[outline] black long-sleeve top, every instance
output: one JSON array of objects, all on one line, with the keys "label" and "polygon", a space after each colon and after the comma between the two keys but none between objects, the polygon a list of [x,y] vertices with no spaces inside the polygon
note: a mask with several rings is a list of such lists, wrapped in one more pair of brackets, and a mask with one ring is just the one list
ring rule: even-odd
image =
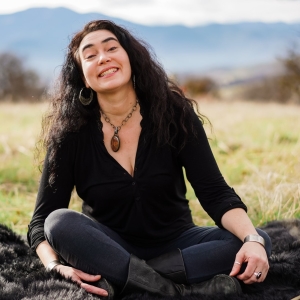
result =
[{"label": "black long-sleeve top", "polygon": [[141,123],[142,129],[139,139],[133,177],[106,151],[103,139],[102,124],[92,120],[78,132],[70,134],[59,149],[57,175],[52,186],[48,185],[49,173],[49,165],[46,156],[34,213],[29,226],[28,241],[33,250],[44,240],[44,222],[47,216],[56,209],[68,207],[72,190],[75,186],[78,194],[83,201],[82,209],[83,213],[104,224],[115,231],[126,240],[137,245],[149,245],[171,240],[194,225],[188,203],[185,197],[186,189],[183,172],[183,167],[199,201],[205,210],[220,228],[222,227],[221,220],[224,213],[234,208],[242,208],[246,210],[246,207],[237,194],[226,183],[218,168],[210,148],[203,126],[197,116],[193,114],[193,125],[196,131],[196,136],[190,131],[185,146],[180,151],[180,143],[183,133],[181,128],[174,142],[176,147],[166,145],[158,147],[154,137],[150,133],[145,116]]}]

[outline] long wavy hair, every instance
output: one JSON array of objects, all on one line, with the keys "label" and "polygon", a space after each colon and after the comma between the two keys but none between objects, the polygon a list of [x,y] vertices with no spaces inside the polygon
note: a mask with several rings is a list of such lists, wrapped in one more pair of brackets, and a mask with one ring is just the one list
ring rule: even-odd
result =
[{"label": "long wavy hair", "polygon": [[[50,97],[50,104],[48,112],[44,117],[42,123],[42,129],[39,141],[37,145],[37,158],[40,159],[42,153],[48,150],[48,155],[50,176],[49,181],[50,185],[54,182],[57,163],[57,155],[59,147],[63,141],[70,132],[76,132],[90,120],[98,117],[100,118],[99,106],[95,92],[91,105],[83,106],[79,100],[79,95],[80,91],[85,85],[83,79],[83,74],[79,57],[78,50],[81,42],[84,37],[91,32],[99,30],[107,30],[113,33],[127,53],[131,65],[132,73],[135,77],[136,93],[141,105],[147,112],[149,121],[151,125],[152,134],[156,137],[157,145],[162,145],[166,143],[172,146],[179,128],[182,128],[185,133],[192,129],[189,115],[195,106],[200,119],[203,123],[203,117],[199,114],[197,103],[193,100],[187,98],[179,87],[169,79],[163,68],[157,60],[150,46],[143,41],[136,38],[126,29],[108,20],[98,20],[90,22],[80,31],[74,35],[68,47],[66,55],[59,78],[58,77],[56,88]],[[180,147],[183,147],[186,142],[184,137]],[[175,114],[179,115],[179,119],[175,118]]]}]

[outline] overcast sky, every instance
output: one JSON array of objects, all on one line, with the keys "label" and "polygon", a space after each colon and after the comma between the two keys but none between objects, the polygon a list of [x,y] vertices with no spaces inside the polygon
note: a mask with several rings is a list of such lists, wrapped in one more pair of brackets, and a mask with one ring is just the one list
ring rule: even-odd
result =
[{"label": "overcast sky", "polygon": [[0,14],[12,13],[33,7],[66,7],[74,10],[80,13],[97,12],[111,16],[121,18],[136,23],[148,25],[158,25],[181,24],[192,26],[215,22],[222,23],[245,21],[252,21],[275,22],[279,21],[288,22],[300,21],[300,0],[7,0],[1,1],[0,10]]}]

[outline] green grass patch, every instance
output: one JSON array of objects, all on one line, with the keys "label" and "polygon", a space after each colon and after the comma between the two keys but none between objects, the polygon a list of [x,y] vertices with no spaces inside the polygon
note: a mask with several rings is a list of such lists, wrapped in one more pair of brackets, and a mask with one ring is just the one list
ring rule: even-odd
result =
[{"label": "green grass patch", "polygon": [[[293,106],[274,104],[264,104],[241,102],[211,102],[200,102],[200,111],[206,115],[212,123],[213,129],[205,126],[213,152],[223,175],[228,184],[233,187],[248,207],[248,214],[256,226],[262,225],[271,220],[282,219],[300,218],[300,140],[299,136],[300,128],[300,106]],[[46,104],[5,104],[1,103],[0,111],[0,223],[7,225],[17,232],[25,234],[34,208],[40,174],[33,160],[33,154],[37,137],[40,130],[41,117],[46,108]],[[215,224],[201,207],[188,181],[187,184],[187,194],[195,223],[203,226]],[[73,192],[70,208],[80,211],[82,202]]]}]

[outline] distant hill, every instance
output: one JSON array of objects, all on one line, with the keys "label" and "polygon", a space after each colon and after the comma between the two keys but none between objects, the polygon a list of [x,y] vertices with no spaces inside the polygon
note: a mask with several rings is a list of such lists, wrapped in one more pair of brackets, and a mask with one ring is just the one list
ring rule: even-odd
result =
[{"label": "distant hill", "polygon": [[175,26],[144,26],[96,13],[90,14],[79,14],[73,11],[63,8],[50,9],[46,8],[35,8],[8,15],[0,15],[0,33],[1,37],[0,52],[11,51],[21,55],[35,69],[49,78],[58,72],[59,68],[63,61],[66,47],[73,34],[80,29],[88,21],[96,19],[108,19],[125,26],[135,34],[149,43],[168,72],[173,73],[202,73],[206,70],[222,68],[236,68],[272,62],[278,57],[284,55],[289,47],[300,38],[300,23],[295,24],[277,23],[248,23],[226,24],[213,24],[195,27]]}]

